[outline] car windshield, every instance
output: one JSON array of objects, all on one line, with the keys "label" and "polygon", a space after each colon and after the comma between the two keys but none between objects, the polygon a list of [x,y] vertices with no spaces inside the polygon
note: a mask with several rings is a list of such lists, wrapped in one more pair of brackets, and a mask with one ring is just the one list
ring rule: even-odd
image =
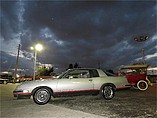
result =
[{"label": "car windshield", "polygon": [[64,72],[57,77],[59,79],[60,79],[70,70],[68,70]]}]

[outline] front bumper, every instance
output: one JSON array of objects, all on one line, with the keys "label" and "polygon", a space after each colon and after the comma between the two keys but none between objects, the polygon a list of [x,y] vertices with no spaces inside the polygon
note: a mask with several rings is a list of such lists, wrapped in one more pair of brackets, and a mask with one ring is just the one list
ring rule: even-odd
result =
[{"label": "front bumper", "polygon": [[30,98],[31,97],[31,93],[29,92],[25,92],[21,90],[17,91],[13,91],[13,96],[19,98]]}]

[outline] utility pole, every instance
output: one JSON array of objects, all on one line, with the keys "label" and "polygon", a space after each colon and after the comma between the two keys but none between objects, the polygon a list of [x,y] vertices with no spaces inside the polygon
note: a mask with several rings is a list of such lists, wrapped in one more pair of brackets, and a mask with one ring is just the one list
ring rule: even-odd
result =
[{"label": "utility pole", "polygon": [[14,75],[14,84],[16,80],[16,75],[18,67],[19,56],[20,48],[21,45],[19,44],[18,48],[18,52],[16,60],[15,70]]}]

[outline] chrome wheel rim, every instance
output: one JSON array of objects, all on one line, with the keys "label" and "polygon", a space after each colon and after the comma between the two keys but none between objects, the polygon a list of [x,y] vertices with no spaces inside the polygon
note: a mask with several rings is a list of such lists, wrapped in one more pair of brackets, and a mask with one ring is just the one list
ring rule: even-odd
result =
[{"label": "chrome wheel rim", "polygon": [[50,97],[50,96],[49,92],[45,89],[41,89],[37,91],[36,96],[38,102],[44,103],[48,101]]},{"label": "chrome wheel rim", "polygon": [[113,91],[112,87],[108,86],[107,86],[105,87],[104,87],[103,91],[104,97],[109,99],[113,97]]}]

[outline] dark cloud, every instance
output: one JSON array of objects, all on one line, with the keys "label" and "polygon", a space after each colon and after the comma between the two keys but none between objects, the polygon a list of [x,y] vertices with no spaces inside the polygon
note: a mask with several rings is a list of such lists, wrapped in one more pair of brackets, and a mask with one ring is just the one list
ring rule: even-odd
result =
[{"label": "dark cloud", "polygon": [[[1,62],[1,71],[5,71],[3,70],[8,71],[13,71],[14,68],[15,70],[16,60],[16,56],[14,56],[11,54],[9,54],[3,51],[0,51],[0,56],[1,54],[0,58]],[[21,69],[25,69],[25,71],[26,73],[24,74],[33,74],[33,60],[29,60],[25,58],[21,57],[19,57],[18,67]],[[31,71],[26,71],[29,70]]]},{"label": "dark cloud", "polygon": [[[99,1],[100,2],[92,1],[85,2],[73,1],[69,2],[63,1],[17,1],[13,2],[9,1],[2,1],[1,16],[2,21],[1,36],[4,41],[15,40],[16,36],[22,45],[21,51],[25,52],[24,55],[27,59],[30,56],[27,56],[30,51],[29,47],[35,43],[40,42],[44,44],[45,48],[43,52],[39,54],[39,60],[43,63],[50,63],[56,66],[66,68],[69,63],[73,63],[77,62],[84,66],[93,67],[97,67],[100,62],[102,68],[115,68],[121,65],[128,64],[133,61],[141,57],[140,51],[140,47],[144,46],[146,55],[151,54],[155,54],[156,46],[155,40],[152,38],[156,36],[156,18],[157,6],[156,1],[117,1],[119,2]],[[143,44],[140,44],[133,40],[133,38],[140,35],[149,35],[149,41],[143,42]],[[153,60],[153,64],[155,63]]]}]

